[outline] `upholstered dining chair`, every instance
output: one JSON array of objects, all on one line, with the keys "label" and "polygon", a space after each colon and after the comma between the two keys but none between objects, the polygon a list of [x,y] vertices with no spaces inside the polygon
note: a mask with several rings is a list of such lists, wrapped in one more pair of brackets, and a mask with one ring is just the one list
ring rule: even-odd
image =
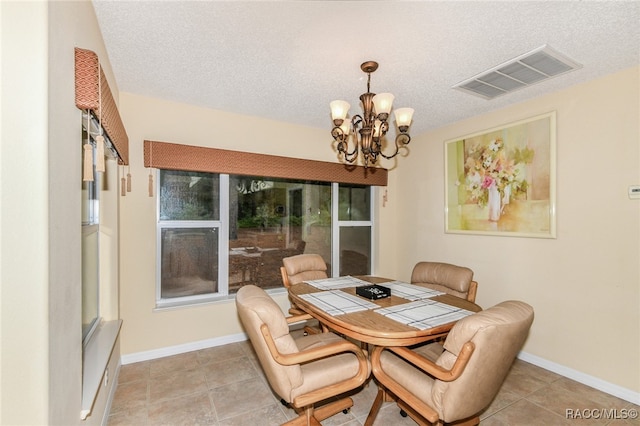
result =
[{"label": "upholstered dining chair", "polygon": [[401,409],[419,424],[435,423],[440,424],[455,422],[475,425],[479,423],[479,413],[488,406],[499,390],[516,356],[524,343],[533,320],[534,314],[532,306],[520,301],[506,301],[488,309],[466,317],[456,323],[448,335],[443,345],[436,343],[420,346],[416,349],[401,347],[388,348],[376,347],[371,355],[372,371],[380,386],[366,425],[372,424],[377,411],[389,392],[394,396]]},{"label": "upholstered dining chair", "polygon": [[284,286],[287,288],[294,284],[300,283],[306,280],[311,280],[327,278],[327,266],[323,258],[317,254],[301,254],[287,257],[282,260],[284,266],[281,267],[281,273]]},{"label": "upholstered dining chair", "polygon": [[[282,280],[284,287],[288,289],[292,285],[300,283],[306,280],[312,280],[326,278],[328,277],[326,264],[321,256],[317,254],[301,254],[288,257],[282,259],[283,266],[280,269]],[[304,327],[305,332],[310,333],[317,333],[321,331],[327,331],[327,328],[321,325],[316,326],[315,319],[312,323]],[[291,307],[288,312],[292,315],[298,315],[306,313],[299,308],[290,299]]]},{"label": "upholstered dining chair", "polygon": [[[367,357],[359,347],[333,333],[313,334],[294,339],[289,331],[289,324],[311,316],[307,315],[286,318],[278,305],[264,290],[254,285],[247,285],[239,289],[236,295],[236,305],[240,319],[248,335],[269,383],[274,392],[294,409],[300,416],[285,425],[320,425],[320,421],[342,411],[346,412],[353,404],[353,399],[346,397],[338,400],[334,398],[363,384],[370,374],[370,366]],[[315,403],[330,399],[329,403],[317,408]]]},{"label": "upholstered dining chair", "polygon": [[467,300],[471,302],[475,302],[478,283],[473,280],[473,271],[468,268],[447,263],[435,262],[418,262],[414,267],[411,277],[411,283],[417,283]]}]

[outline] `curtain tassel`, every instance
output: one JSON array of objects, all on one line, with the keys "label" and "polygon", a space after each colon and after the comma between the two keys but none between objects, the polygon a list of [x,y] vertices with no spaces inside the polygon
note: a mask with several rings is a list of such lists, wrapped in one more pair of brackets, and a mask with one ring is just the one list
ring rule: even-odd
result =
[{"label": "curtain tassel", "polygon": [[98,135],[95,140],[96,140],[96,172],[105,172],[105,165],[104,142],[104,138],[102,135]]},{"label": "curtain tassel", "polygon": [[153,176],[150,169],[148,180],[148,193],[149,197],[153,197],[154,194],[153,189]]},{"label": "curtain tassel", "polygon": [[126,196],[126,180],[124,176],[122,176],[121,181],[121,196]]},{"label": "curtain tassel", "polygon": [[83,181],[94,181],[93,172],[93,157],[92,146],[89,142],[83,145],[84,154],[83,159]]},{"label": "curtain tassel", "polygon": [[127,192],[131,192],[132,188],[132,182],[131,173],[129,172],[127,173],[127,177],[126,188]]}]

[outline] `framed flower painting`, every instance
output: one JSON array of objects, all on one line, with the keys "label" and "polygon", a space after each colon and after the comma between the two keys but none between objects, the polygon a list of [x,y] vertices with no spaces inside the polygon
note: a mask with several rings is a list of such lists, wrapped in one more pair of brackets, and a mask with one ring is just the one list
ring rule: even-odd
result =
[{"label": "framed flower painting", "polygon": [[546,238],[556,238],[555,203],[555,187],[556,115],[555,111],[444,142],[445,144],[445,232],[450,233],[461,233]]}]

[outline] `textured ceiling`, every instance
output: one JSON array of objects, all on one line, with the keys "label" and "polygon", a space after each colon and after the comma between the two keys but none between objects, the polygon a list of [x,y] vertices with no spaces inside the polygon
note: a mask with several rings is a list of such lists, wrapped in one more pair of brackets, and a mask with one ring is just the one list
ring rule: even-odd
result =
[{"label": "textured ceiling", "polygon": [[[351,114],[359,113],[358,96],[366,91],[366,76],[359,68],[365,60],[375,60],[381,65],[371,78],[371,92],[393,92],[396,107],[410,106],[416,110],[411,131],[414,135],[469,117],[516,103],[633,66],[640,64],[640,1],[616,1],[512,1],[506,2],[414,1],[136,1],[93,0],[97,16],[117,83],[121,91],[315,127],[330,129],[329,101],[342,98],[352,104]],[[492,100],[485,100],[451,89],[454,84],[534,49],[546,44],[582,65],[581,69]]]}]

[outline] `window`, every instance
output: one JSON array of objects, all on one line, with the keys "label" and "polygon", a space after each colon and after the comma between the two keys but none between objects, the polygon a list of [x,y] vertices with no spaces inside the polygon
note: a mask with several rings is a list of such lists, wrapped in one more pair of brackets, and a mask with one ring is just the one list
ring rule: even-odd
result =
[{"label": "window", "polygon": [[160,263],[159,300],[165,301],[187,297],[198,299],[213,294],[220,293],[219,278],[220,226],[220,176],[215,174],[166,170],[160,174],[159,219],[158,235]]},{"label": "window", "polygon": [[[85,343],[97,325],[99,317],[99,180],[99,176],[95,172],[95,156],[93,162],[93,169],[94,181],[82,181],[82,211],[81,215],[82,239],[82,338]],[[85,130],[83,136],[83,142],[88,137]]]},{"label": "window", "polygon": [[158,266],[157,303],[159,307],[186,304],[225,298],[246,284],[254,284],[266,289],[282,288],[280,270],[283,258],[304,253],[317,253],[323,257],[329,268],[329,274],[368,274],[371,270],[371,190],[369,186],[292,180],[275,178],[166,170],[159,170]]},{"label": "window", "polygon": [[338,233],[340,264],[339,276],[352,275],[366,275],[371,274],[371,261],[372,243],[371,239],[372,231],[370,187],[340,184],[338,188]]}]

